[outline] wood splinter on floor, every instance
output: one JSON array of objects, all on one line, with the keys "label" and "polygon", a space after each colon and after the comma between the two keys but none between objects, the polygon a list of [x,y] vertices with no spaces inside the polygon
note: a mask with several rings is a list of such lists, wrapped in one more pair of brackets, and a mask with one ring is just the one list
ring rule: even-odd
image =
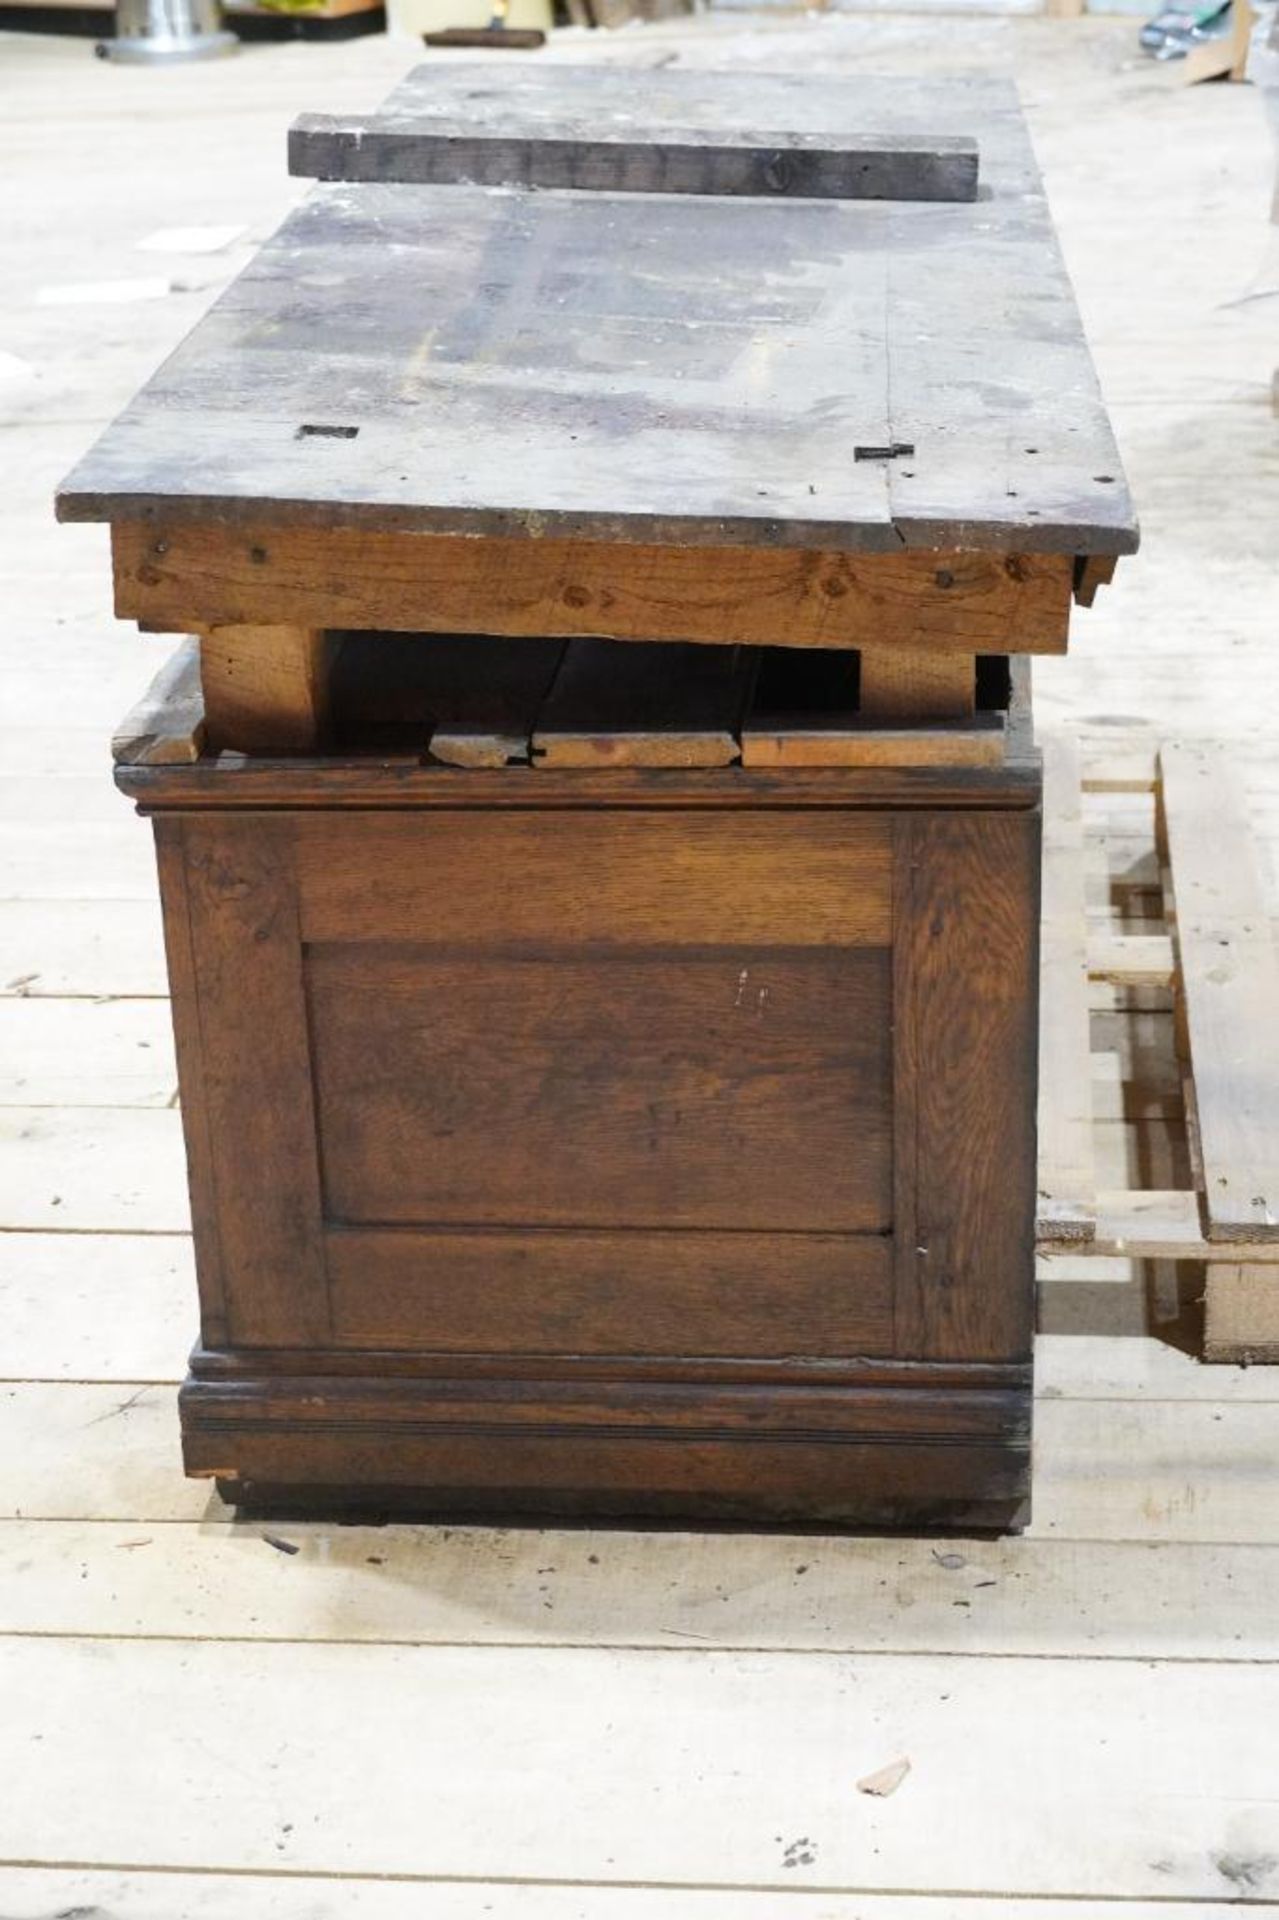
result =
[{"label": "wood splinter on floor", "polygon": [[895,1793],[911,1770],[911,1763],[908,1757],[902,1757],[858,1781],[857,1791],[873,1797],[886,1798]]}]

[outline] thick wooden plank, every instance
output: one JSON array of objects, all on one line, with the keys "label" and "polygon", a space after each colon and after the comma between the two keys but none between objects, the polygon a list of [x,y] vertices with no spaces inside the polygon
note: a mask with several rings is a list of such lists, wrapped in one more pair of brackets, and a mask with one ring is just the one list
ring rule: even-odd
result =
[{"label": "thick wooden plank", "polygon": [[1034,1128],[1039,822],[1036,816],[933,815],[898,820],[894,950],[897,1302],[899,1354],[1016,1359],[1030,1351],[1034,1280],[1035,1151]]},{"label": "thick wooden plank", "polygon": [[552,636],[845,648],[880,643],[974,652],[1065,652],[1070,606],[1070,560],[1060,555],[1022,555],[1017,562],[983,553],[808,553],[773,547],[682,548],[630,543],[616,548],[591,540],[440,537],[350,530],[339,515],[324,529],[274,522],[255,529],[125,521],[112,528],[117,612],[163,626],[209,621],[316,624],[348,628],[532,637]]},{"label": "thick wooden plank", "polygon": [[667,767],[713,767],[729,765],[738,758],[737,729],[756,665],[753,656],[738,649],[661,645],[619,647],[610,641],[578,639],[569,644],[549,694],[538,715],[532,743],[533,758],[550,768],[621,765]]},{"label": "thick wooden plank", "polygon": [[197,760],[205,742],[204,706],[200,673],[200,644],[195,638],[186,638],[160,669],[143,696],[114,730],[111,742],[112,759],[117,762],[144,762],[152,764],[179,764]]},{"label": "thick wooden plank", "polygon": [[429,748],[432,758],[450,765],[495,769],[528,760],[534,719],[563,654],[560,640],[488,640],[478,649],[473,640],[426,634],[366,633],[343,635],[331,680],[335,746],[368,752],[371,748],[420,756]]},{"label": "thick wooden plank", "polygon": [[1169,859],[1176,914],[1175,930],[1197,1133],[1202,1156],[1207,1237],[1222,1241],[1279,1239],[1279,974],[1279,966],[1247,814],[1227,747],[1174,741],[1160,751],[1161,830]]},{"label": "thick wooden plank", "polygon": [[1044,807],[1040,994],[1037,1235],[1041,1242],[1085,1243],[1093,1238],[1095,1205],[1086,914],[1083,867],[1083,835],[1077,755],[1071,741],[1053,733],[1043,738]]},{"label": "thick wooden plank", "polygon": [[250,753],[287,753],[316,748],[328,724],[331,641],[322,629],[275,625],[219,625],[204,633],[199,645],[205,732],[212,747]]},{"label": "thick wooden plank", "polygon": [[[10,1786],[0,1807],[0,1851],[17,1862],[117,1860],[142,1865],[589,1882],[771,1890],[917,1889],[922,1877],[953,1890],[1120,1897],[1237,1897],[1239,1861],[1270,1859],[1271,1722],[1279,1709],[1279,1675],[1267,1667],[882,1657],[848,1671],[822,1656],[566,1649],[552,1663],[524,1650],[117,1643],[22,1639],[0,1646],[6,1714],[0,1729],[0,1759]],[[856,1792],[851,1783],[903,1753],[914,1763],[908,1784],[888,1803]],[[253,1738],[224,1749],[214,1731],[242,1699],[252,1700]],[[524,1819],[494,1823],[493,1794],[518,1784]],[[724,1793],[725,1754],[757,1756]],[[574,1778],[579,1819],[563,1820],[563,1780]]]},{"label": "thick wooden plank", "polygon": [[860,656],[860,711],[866,719],[884,724],[907,724],[920,721],[970,719],[974,712],[976,672],[974,659],[950,650],[880,646],[863,647]]},{"label": "thick wooden plank", "polygon": [[[375,114],[302,114],[289,129],[289,172],[321,180],[433,185],[458,183],[521,188],[893,201],[971,201],[976,197],[979,163],[976,141],[962,135],[823,134],[736,129],[648,123],[621,125],[593,98],[560,100],[561,121],[524,115],[518,89],[502,102],[502,119],[485,126],[481,109],[494,98],[492,87],[472,84],[443,109],[434,85],[414,93],[412,76]],[[581,69],[576,76],[614,87],[625,77],[601,68]],[[551,68],[536,75],[560,89],[566,70]],[[585,109],[591,118],[571,123],[568,114]],[[674,80],[698,82],[695,75],[674,75]]]},{"label": "thick wooden plank", "polygon": [[[959,125],[979,140],[988,196],[971,206],[679,195],[518,193],[479,186],[317,186],[61,489],[66,518],[193,517],[229,524],[349,523],[382,530],[890,551],[899,546],[1076,555],[1132,551],[1137,531],[1013,89],[981,75],[841,82],[843,125],[872,135]],[[758,403],[761,365],[776,370],[766,407]]]},{"label": "thick wooden plank", "polygon": [[412,817],[315,817],[298,820],[294,832],[301,896],[301,936],[308,942],[422,941],[474,943],[480,930],[501,922],[504,942],[563,947],[584,943],[658,948],[673,941],[717,945],[882,946],[891,929],[891,832],[884,819],[862,814],[756,812],[749,816],[638,809],[631,813],[451,814],[444,832],[433,834]]},{"label": "thick wooden plank", "polygon": [[801,1342],[807,1355],[832,1358],[886,1353],[891,1347],[891,1256],[887,1237],[806,1233],[542,1232],[436,1232],[344,1230],[327,1235],[326,1252],[337,1345],[444,1353],[786,1356]]},{"label": "thick wooden plank", "polygon": [[1210,1362],[1251,1365],[1279,1362],[1279,1264],[1246,1263],[1213,1265],[1208,1271],[1205,1289],[1204,1359]]},{"label": "thick wooden plank", "polygon": [[413,70],[371,116],[303,114],[290,131],[290,172],[330,180],[478,183],[547,188],[930,200],[972,200],[978,179],[978,146],[962,126],[929,129],[922,121],[902,132],[864,133],[850,117],[846,86],[820,76],[665,70],[646,84],[643,116],[636,116],[633,78],[625,70],[583,65],[528,66],[494,90],[490,70],[477,64],[427,65]]},{"label": "thick wooden plank", "polygon": [[[218,1274],[208,1299],[220,1315],[224,1300],[231,1338],[247,1346],[308,1344],[328,1332],[328,1309],[320,1234],[321,1201],[296,893],[288,825],[250,817],[164,823],[179,839],[185,893],[175,903],[169,951],[182,958],[181,905],[185,905],[194,965],[174,974],[179,1057],[201,1279]],[[216,1195],[233,1193],[235,1206],[215,1204]]]},{"label": "thick wooden plank", "polygon": [[[578,952],[494,950],[480,933],[460,949],[371,947],[366,940],[309,947],[306,984],[325,1198],[329,1218],[348,1224],[882,1232],[890,1225],[889,963],[886,949],[759,946],[745,942],[728,919],[715,946],[690,953],[659,946]],[[523,1253],[530,1288],[578,1285],[586,1339],[592,1315],[584,1279],[557,1272],[555,1247]],[[612,1285],[626,1289],[622,1240],[611,1251],[621,1267]],[[669,1256],[682,1267],[696,1262],[692,1247]],[[612,932],[597,922],[596,942]]]}]

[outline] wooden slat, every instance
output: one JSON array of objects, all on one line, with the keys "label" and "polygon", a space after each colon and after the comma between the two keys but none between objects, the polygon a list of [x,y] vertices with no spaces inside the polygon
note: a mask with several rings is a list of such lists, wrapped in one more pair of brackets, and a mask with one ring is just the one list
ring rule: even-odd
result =
[{"label": "wooden slat", "polygon": [[1168,743],[1161,751],[1161,825],[1170,865],[1195,1125],[1203,1164],[1205,1229],[1214,1241],[1279,1240],[1279,966],[1247,816],[1228,749],[1208,744]]},{"label": "wooden slat", "polygon": [[200,675],[207,737],[214,748],[268,754],[314,749],[321,740],[328,718],[328,672],[331,648],[328,636],[321,629],[280,625],[228,625],[211,628],[200,640]]},{"label": "wooden slat", "polygon": [[775,725],[769,725],[770,716],[760,713],[742,739],[742,764],[754,768],[801,767],[991,767],[1003,763],[1006,739],[1002,715],[982,715],[974,725],[939,724],[925,727],[879,727],[862,724],[854,715],[844,728],[810,724],[808,715],[779,715]]},{"label": "wooden slat", "polygon": [[112,528],[117,612],[175,629],[204,622],[321,625],[345,628],[534,637],[581,637],[842,648],[872,644],[922,646],[966,652],[1065,652],[1072,563],[1060,555],[1021,556],[1014,574],[1003,556],[970,552],[856,554],[742,546],[682,547],[562,539],[452,538],[326,526],[278,525],[262,529],[125,522]]},{"label": "wooden slat", "polygon": [[729,765],[740,757],[737,735],[743,704],[755,672],[755,659],[746,650],[673,645],[623,646],[604,640],[577,639],[569,643],[551,689],[538,714],[532,744],[534,760],[550,768],[606,766],[717,767]]},{"label": "wooden slat", "polygon": [[1044,737],[1044,839],[1042,885],[1039,1066],[1040,1076],[1037,1232],[1041,1242],[1088,1242],[1094,1234],[1095,1176],[1093,1160],[1089,1004],[1083,864],[1083,840],[1078,765],[1074,744],[1059,735]]},{"label": "wooden slat", "polygon": [[202,751],[205,737],[204,703],[201,687],[199,641],[188,637],[161,668],[143,696],[116,728],[111,741],[112,758],[116,763],[179,764],[196,760]]},{"label": "wooden slat", "polygon": [[1279,1265],[1279,1241],[1245,1243],[1209,1241],[1202,1231],[1198,1195],[1192,1190],[1113,1190],[1100,1190],[1096,1198],[1096,1234],[1089,1250],[1101,1255],[1113,1253],[1136,1258],[1179,1260],[1226,1264],[1244,1261]]},{"label": "wooden slat", "polygon": [[[636,119],[626,86],[630,77],[599,69],[573,71],[577,97],[567,91],[562,69],[544,69],[535,78],[561,93],[542,114],[523,111],[529,83],[494,94],[487,75],[442,101],[438,67],[410,76],[374,114],[301,114],[289,130],[289,172],[321,180],[416,184],[463,183],[538,189],[913,201],[971,201],[976,197],[979,163],[976,141],[961,135],[802,134],[792,125],[774,133],[754,119],[753,128]],[[700,76],[675,74],[671,81],[697,86]],[[791,97],[802,116],[803,90],[795,87]]]},{"label": "wooden slat", "polygon": [[1174,971],[1172,943],[1168,935],[1109,935],[1092,933],[1087,940],[1087,970],[1089,979],[1125,986],[1166,986],[1172,983]]}]

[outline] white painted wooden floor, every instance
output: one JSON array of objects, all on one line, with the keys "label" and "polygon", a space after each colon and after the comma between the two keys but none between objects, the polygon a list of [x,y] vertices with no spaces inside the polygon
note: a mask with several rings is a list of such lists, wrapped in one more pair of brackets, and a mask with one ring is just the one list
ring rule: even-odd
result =
[{"label": "white painted wooden floor", "polygon": [[[102,531],[53,527],[48,500],[61,473],[246,256],[139,253],[155,229],[228,222],[262,238],[290,202],[282,133],[296,109],[370,106],[416,55],[404,42],[258,50],[211,69],[135,74],[95,64],[83,43],[0,36],[4,267],[0,282],[0,688],[0,1915],[128,1920],[783,1920],[1080,1920],[1121,1910],[1133,1920],[1279,1902],[1279,1372],[1201,1369],[1178,1348],[1192,1319],[1165,1285],[1066,1276],[1045,1289],[1033,1533],[1008,1544],[281,1526],[286,1553],[180,1477],[173,1392],[194,1325],[185,1193],[148,834],[110,787],[104,741],[163,645],[112,623]],[[1273,163],[1257,98],[1236,87],[1184,91],[1133,55],[1130,22],[839,16],[707,22],[556,41],[553,57],[814,68],[1012,64],[1023,87],[1147,531],[1147,549],[1079,625],[1076,652],[1037,676],[1042,716],[1102,736],[1140,726],[1237,737],[1276,878],[1275,433],[1264,399],[1277,345],[1274,232],[1264,223]],[[47,291],[161,275],[175,291],[146,302],[49,304]],[[902,1756],[912,1769],[890,1799],[860,1794],[856,1782]],[[1141,859],[1141,834],[1118,818],[1107,857]],[[1133,1154],[1142,1128],[1114,1114],[1107,1152]]]}]

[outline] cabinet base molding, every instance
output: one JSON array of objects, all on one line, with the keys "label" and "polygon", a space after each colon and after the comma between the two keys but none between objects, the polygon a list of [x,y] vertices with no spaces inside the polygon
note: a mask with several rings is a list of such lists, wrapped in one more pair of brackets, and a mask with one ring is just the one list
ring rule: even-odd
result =
[{"label": "cabinet base molding", "polygon": [[743,1384],[517,1377],[387,1377],[377,1356],[368,1375],[244,1371],[250,1360],[201,1354],[180,1399],[186,1471],[216,1479],[223,1497],[248,1513],[475,1520],[494,1524],[528,1520],[931,1529],[959,1532],[1020,1530],[1029,1518],[1031,1400],[1028,1368],[975,1365],[968,1383],[964,1367],[870,1363],[865,1384],[751,1382]]}]

